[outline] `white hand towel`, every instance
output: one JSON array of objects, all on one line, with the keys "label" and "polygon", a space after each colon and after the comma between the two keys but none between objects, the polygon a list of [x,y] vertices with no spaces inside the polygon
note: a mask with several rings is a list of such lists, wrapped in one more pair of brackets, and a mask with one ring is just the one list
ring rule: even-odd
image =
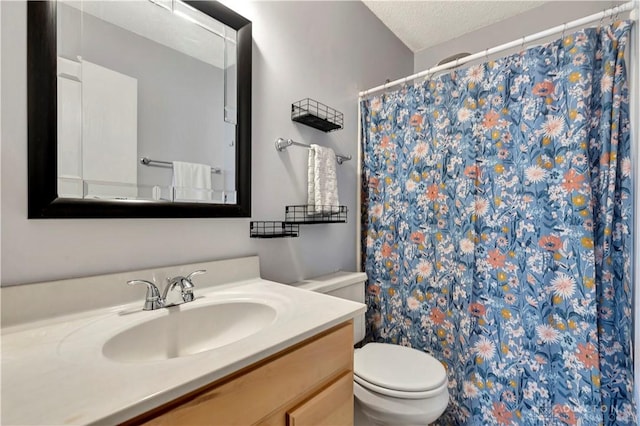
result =
[{"label": "white hand towel", "polygon": [[339,202],[337,185],[336,170],[336,156],[334,151],[330,148],[318,146],[312,143],[309,151],[308,168],[308,212],[311,214],[323,214],[334,213],[338,211]]},{"label": "white hand towel", "polygon": [[173,180],[172,184],[175,189],[174,201],[207,201],[211,200],[211,166],[203,164],[175,161],[173,163]]}]

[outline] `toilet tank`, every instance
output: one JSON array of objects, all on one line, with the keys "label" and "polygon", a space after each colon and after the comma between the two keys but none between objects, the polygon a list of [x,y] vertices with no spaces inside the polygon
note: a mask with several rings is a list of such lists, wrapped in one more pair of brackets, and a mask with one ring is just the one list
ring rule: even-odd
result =
[{"label": "toilet tank", "polygon": [[[296,287],[322,293],[340,298],[362,303],[365,303],[365,282],[368,276],[363,272],[349,272],[340,271],[333,273],[309,279],[293,284]],[[365,315],[362,314],[354,319],[354,344],[363,340],[365,335]]]}]

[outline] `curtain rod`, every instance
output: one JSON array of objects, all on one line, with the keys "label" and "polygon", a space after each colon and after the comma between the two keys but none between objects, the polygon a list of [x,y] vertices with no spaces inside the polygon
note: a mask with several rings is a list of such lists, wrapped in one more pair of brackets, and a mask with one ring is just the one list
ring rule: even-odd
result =
[{"label": "curtain rod", "polygon": [[[603,20],[610,17],[632,10],[636,7],[638,1],[630,1],[619,6],[572,21],[557,26],[492,48],[487,49],[481,52],[445,63],[400,79],[360,92],[359,93],[359,99],[373,93],[416,79],[467,63],[514,47],[523,46],[528,43],[568,30],[599,20]],[[632,17],[634,20],[638,17]]]}]

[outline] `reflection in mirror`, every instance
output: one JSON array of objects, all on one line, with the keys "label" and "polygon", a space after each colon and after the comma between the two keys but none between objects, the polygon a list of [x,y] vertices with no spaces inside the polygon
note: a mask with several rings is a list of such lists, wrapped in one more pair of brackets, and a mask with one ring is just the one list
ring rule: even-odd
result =
[{"label": "reflection in mirror", "polygon": [[251,217],[251,92],[252,26],[250,21],[216,1],[165,0],[120,2],[107,1],[61,2],[51,1],[27,1],[28,160],[28,217],[32,219],[55,218],[150,218]]},{"label": "reflection in mirror", "polygon": [[57,1],[57,159],[58,197],[109,200],[145,200],[159,202],[174,202],[236,204],[236,127],[237,119],[236,96],[236,30],[180,1],[92,1]]}]

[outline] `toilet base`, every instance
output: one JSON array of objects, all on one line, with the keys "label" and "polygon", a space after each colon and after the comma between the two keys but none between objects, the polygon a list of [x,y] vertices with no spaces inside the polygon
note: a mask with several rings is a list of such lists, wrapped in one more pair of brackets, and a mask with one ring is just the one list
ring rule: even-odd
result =
[{"label": "toilet base", "polygon": [[354,422],[353,426],[376,426],[363,412],[360,405],[358,401],[354,397]]},{"label": "toilet base", "polygon": [[355,419],[358,420],[359,414],[359,409],[368,422],[364,423],[361,417],[359,426],[387,425],[400,426],[426,426],[438,419],[444,412],[448,404],[449,398],[448,390],[445,384],[441,393],[426,400],[414,400],[394,398],[372,392],[354,382],[355,407],[356,412]]}]

